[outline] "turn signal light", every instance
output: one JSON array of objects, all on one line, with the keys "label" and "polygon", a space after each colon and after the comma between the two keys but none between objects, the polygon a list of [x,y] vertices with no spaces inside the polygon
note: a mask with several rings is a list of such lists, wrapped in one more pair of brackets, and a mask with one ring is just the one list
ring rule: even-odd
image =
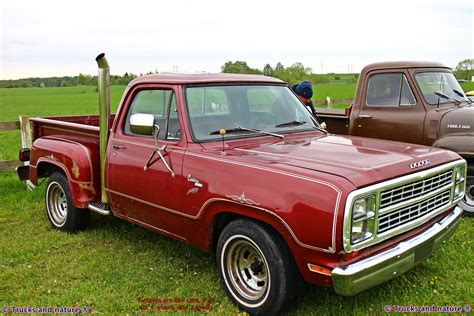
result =
[{"label": "turn signal light", "polygon": [[312,264],[308,263],[308,267],[310,271],[326,275],[330,276],[332,274],[331,270],[325,268]]}]

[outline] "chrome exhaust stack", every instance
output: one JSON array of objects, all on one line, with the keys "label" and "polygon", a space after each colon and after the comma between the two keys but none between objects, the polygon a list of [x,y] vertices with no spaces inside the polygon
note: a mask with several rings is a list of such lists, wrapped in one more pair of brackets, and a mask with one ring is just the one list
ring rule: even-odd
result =
[{"label": "chrome exhaust stack", "polygon": [[104,53],[101,53],[95,58],[98,65],[98,82],[99,104],[99,117],[100,139],[100,163],[101,185],[101,202],[105,204],[109,202],[107,196],[105,189],[105,163],[107,144],[109,131],[110,109],[110,81],[109,66]]}]

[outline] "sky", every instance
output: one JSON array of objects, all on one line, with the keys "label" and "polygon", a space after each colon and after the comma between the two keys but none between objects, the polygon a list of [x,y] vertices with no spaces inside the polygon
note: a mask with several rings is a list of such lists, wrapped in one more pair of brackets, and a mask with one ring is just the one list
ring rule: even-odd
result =
[{"label": "sky", "polygon": [[179,71],[184,72],[218,72],[226,61],[244,60],[252,67],[262,69],[267,62],[274,66],[278,61],[287,66],[299,61],[317,73],[340,72],[359,72],[364,65],[374,62],[397,60],[425,60],[441,62],[453,67],[461,60],[474,57],[473,9],[474,0],[404,0],[380,1],[356,0],[351,1],[263,0],[215,1],[203,0],[143,1],[106,1],[0,0],[1,40],[0,79],[8,79],[85,74],[97,74],[95,56],[102,52],[106,53],[112,74]]}]

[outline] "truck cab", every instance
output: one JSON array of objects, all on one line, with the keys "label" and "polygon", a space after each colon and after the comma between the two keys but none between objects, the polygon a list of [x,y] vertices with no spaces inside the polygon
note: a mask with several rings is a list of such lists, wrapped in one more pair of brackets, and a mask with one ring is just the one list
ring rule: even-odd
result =
[{"label": "truck cab", "polygon": [[328,131],[335,133],[384,139],[443,148],[455,151],[468,161],[468,181],[465,197],[461,204],[467,215],[472,215],[474,211],[474,109],[471,102],[463,92],[451,69],[443,64],[431,62],[382,62],[368,65],[361,71],[354,100],[347,111],[329,110],[320,109],[317,114],[326,122]]}]

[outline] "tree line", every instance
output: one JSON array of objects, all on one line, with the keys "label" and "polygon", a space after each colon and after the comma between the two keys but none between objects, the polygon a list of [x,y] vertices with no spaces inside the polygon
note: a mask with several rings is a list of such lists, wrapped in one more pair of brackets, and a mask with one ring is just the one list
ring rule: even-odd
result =
[{"label": "tree line", "polygon": [[[294,83],[303,80],[308,80],[313,83],[328,83],[334,80],[340,80],[342,76],[335,74],[314,74],[311,68],[305,67],[302,63],[298,62],[286,67],[282,63],[278,62],[273,66],[268,63],[264,65],[263,69],[252,68],[244,61],[227,61],[221,68],[221,72],[226,73],[257,74],[261,74],[278,78],[289,83]],[[40,87],[57,87],[85,85],[86,86],[97,86],[97,76],[93,76],[80,73],[79,75],[75,76],[52,77],[42,78],[37,77],[12,80],[0,80],[0,88]],[[466,59],[459,62],[455,68],[454,72],[457,79],[470,80],[474,74],[474,59]],[[111,85],[127,85],[130,81],[139,75],[127,72],[123,75],[111,75],[110,80]],[[353,83],[357,82],[359,74],[345,74],[343,81]],[[157,73],[149,71],[147,74]]]},{"label": "tree line", "polygon": [[[78,86],[97,86],[97,76],[94,76],[80,73],[79,75],[75,76],[50,77],[42,78],[38,77],[10,80],[0,80],[0,88],[14,88],[37,87],[55,87]],[[135,74],[126,72],[124,75],[110,75],[110,85],[127,85],[130,81],[139,76]],[[146,73],[151,74],[152,72]]]},{"label": "tree line", "polygon": [[[275,77],[289,83],[295,83],[303,80],[307,80],[313,83],[329,83],[331,79],[339,80],[342,78],[336,74],[314,74],[311,68],[305,66],[299,62],[294,63],[290,66],[286,67],[279,61],[274,67],[267,63],[262,70],[249,67],[245,61],[228,61],[221,67],[221,71],[224,73],[258,74],[262,74],[268,76]],[[358,82],[357,81],[359,74],[349,74],[349,78],[346,73],[345,83],[348,81],[352,83]]]}]

